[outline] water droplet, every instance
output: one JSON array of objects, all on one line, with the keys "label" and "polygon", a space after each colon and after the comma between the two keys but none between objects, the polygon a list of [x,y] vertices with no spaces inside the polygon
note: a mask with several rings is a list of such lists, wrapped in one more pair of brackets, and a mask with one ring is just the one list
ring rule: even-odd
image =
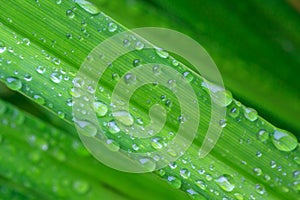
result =
[{"label": "water droplet", "polygon": [[22,40],[23,44],[26,44],[24,45],[29,46],[31,42],[30,41],[28,38],[23,38]]},{"label": "water droplet", "polygon": [[201,180],[197,180],[196,183],[196,184],[200,189],[205,190],[206,190],[207,186],[205,182]]},{"label": "water droplet", "polygon": [[66,16],[71,19],[74,18],[75,14],[72,10],[71,11],[70,9],[66,11]]},{"label": "water droplet", "polygon": [[155,170],[156,166],[155,161],[154,163],[151,159],[147,158],[141,158],[140,160],[139,158],[139,163],[142,164],[143,168],[145,168],[147,171],[152,172]]},{"label": "water droplet", "polygon": [[36,102],[41,105],[45,104],[45,99],[42,97],[38,95],[34,95],[33,97]]},{"label": "water droplet", "polygon": [[252,122],[256,120],[257,120],[258,116],[257,111],[251,108],[244,108],[244,114],[245,118]]},{"label": "water droplet", "polygon": [[120,129],[117,125],[115,121],[112,121],[108,122],[108,129],[110,133],[115,134],[121,131],[120,130]]},{"label": "water droplet", "polygon": [[259,168],[254,168],[253,171],[255,174],[255,175],[259,176],[262,175],[262,170]]},{"label": "water droplet", "polygon": [[30,152],[28,157],[30,160],[31,161],[34,163],[38,163],[41,159],[41,156],[39,152],[37,151],[33,151],[31,152]]},{"label": "water droplet", "polygon": [[145,46],[144,43],[143,43],[139,41],[137,43],[136,41],[135,48],[137,50],[142,50],[144,47]]},{"label": "water droplet", "polygon": [[160,66],[158,65],[154,65],[152,70],[154,74],[158,75],[159,73],[160,75],[161,69],[160,71]]},{"label": "water droplet", "polygon": [[235,184],[234,186],[230,181],[230,176],[228,175],[223,175],[221,176],[215,180],[222,190],[223,189],[225,191],[230,192],[235,188]]},{"label": "water droplet", "polygon": [[84,86],[85,83],[83,79],[78,77],[74,78],[72,82],[75,87],[79,87],[79,88]]},{"label": "water droplet", "polygon": [[159,47],[156,51],[157,54],[162,58],[168,58],[169,57],[169,53],[160,48]]},{"label": "water droplet", "polygon": [[292,185],[293,189],[299,192],[300,190],[300,180],[296,180],[298,181],[294,181]]},{"label": "water droplet", "polygon": [[244,196],[243,195],[239,193],[235,193],[235,195],[234,193],[235,199],[240,200],[244,200]]},{"label": "water droplet", "polygon": [[129,40],[128,39],[124,39],[123,42],[123,46],[125,47],[129,47],[131,44]]},{"label": "water droplet", "polygon": [[24,76],[24,80],[30,82],[32,80],[32,76],[29,74],[25,74]]},{"label": "water droplet", "polygon": [[96,135],[97,133],[97,127],[95,125],[88,121],[82,120],[75,120],[77,119],[74,120],[77,126],[81,129],[83,130],[80,133],[84,134],[85,136],[92,137]]},{"label": "water droplet", "polygon": [[1,40],[0,43],[0,54],[4,53],[6,50],[7,49],[5,45]]},{"label": "water droplet", "polygon": [[240,110],[236,107],[234,107],[230,109],[229,115],[234,118],[237,118],[239,116],[240,112]]},{"label": "water droplet", "polygon": [[129,84],[134,84],[136,81],[136,76],[132,73],[128,73],[124,76],[124,80],[126,84],[131,85]]},{"label": "water droplet", "polygon": [[141,66],[141,61],[138,59],[134,59],[133,64],[134,67],[138,67]]},{"label": "water droplet", "polygon": [[75,0],[75,4],[76,3],[87,12],[93,15],[99,14],[100,12],[100,11],[97,6],[96,6],[93,4],[85,0]]},{"label": "water droplet", "polygon": [[278,150],[283,151],[289,152],[290,151],[294,150],[297,146],[298,145],[297,138],[291,133],[287,131],[280,129],[275,129],[274,133],[271,135],[272,139],[272,141],[274,145]]},{"label": "water droplet", "polygon": [[93,106],[94,110],[99,117],[102,117],[106,115],[108,111],[108,108],[104,103],[97,101],[93,103]]},{"label": "water droplet", "polygon": [[187,82],[189,82],[193,81],[194,77],[191,73],[187,71],[188,72],[184,72],[183,75],[183,76]]},{"label": "water droplet", "polygon": [[63,151],[59,149],[55,149],[52,153],[52,154],[58,161],[63,162],[66,160],[66,156]]},{"label": "water droplet", "polygon": [[73,183],[73,188],[76,193],[77,191],[77,193],[82,195],[87,193],[90,187],[88,182],[87,182],[83,180],[78,180]]},{"label": "water droplet", "polygon": [[184,168],[182,169],[180,169],[180,176],[185,179],[188,179],[190,177],[190,173],[188,169]]},{"label": "water droplet", "polygon": [[36,70],[39,74],[43,74],[46,70],[46,68],[42,66],[38,66],[36,69]]},{"label": "water droplet", "polygon": [[219,121],[219,123],[220,127],[225,128],[227,125],[227,123],[225,119],[223,119]]},{"label": "water droplet", "polygon": [[262,185],[258,184],[255,185],[256,192],[262,195],[262,194],[266,194],[264,193],[266,192],[264,187]]},{"label": "water droplet", "polygon": [[20,90],[22,87],[22,83],[18,78],[14,77],[9,77],[6,79],[6,83],[7,87],[11,89],[12,90]]},{"label": "water droplet", "polygon": [[111,21],[108,25],[108,31],[111,32],[115,32],[116,31],[118,27],[117,24],[116,24],[112,22]]},{"label": "water droplet", "polygon": [[65,113],[64,113],[60,111],[57,112],[59,118],[64,119],[65,117]]},{"label": "water droplet", "polygon": [[111,151],[115,152],[119,151],[120,147],[118,143],[115,141],[111,139],[108,139],[106,142],[107,146]]},{"label": "water droplet", "polygon": [[50,76],[50,80],[55,83],[60,83],[62,79],[62,75],[58,72],[53,72]]},{"label": "water droplet", "polygon": [[113,113],[114,118],[119,122],[126,126],[132,126],[134,122],[134,120],[132,116],[129,112],[125,111],[117,111]]},{"label": "water droplet", "polygon": [[159,141],[162,139],[158,138],[153,138],[151,144],[151,146],[155,149],[161,149],[163,146],[161,142]]},{"label": "water droplet", "polygon": [[265,130],[260,130],[257,134],[258,141],[259,140],[262,142],[264,142],[268,140],[269,138],[269,133]]},{"label": "water droplet", "polygon": [[168,181],[171,185],[172,186],[176,189],[179,189],[181,186],[182,185],[181,180],[173,176],[168,176],[167,179]]}]

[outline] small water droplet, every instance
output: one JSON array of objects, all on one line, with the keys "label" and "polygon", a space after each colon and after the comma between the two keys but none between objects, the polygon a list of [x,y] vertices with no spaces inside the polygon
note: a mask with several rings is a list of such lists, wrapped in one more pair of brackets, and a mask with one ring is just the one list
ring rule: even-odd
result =
[{"label": "small water droplet", "polygon": [[283,151],[289,152],[290,151],[294,150],[297,146],[298,145],[297,138],[291,133],[287,131],[280,129],[275,129],[274,133],[271,135],[272,139],[272,141],[274,145],[278,150]]},{"label": "small water droplet", "polygon": [[18,78],[14,77],[9,77],[6,79],[6,83],[7,87],[11,89],[12,90],[20,90],[22,87],[22,83]]},{"label": "small water droplet", "polygon": [[0,54],[4,53],[6,50],[7,49],[5,45],[1,40],[0,43]]},{"label": "small water droplet", "polygon": [[136,76],[132,73],[128,73],[124,76],[124,80],[126,84],[131,85],[129,84],[134,84],[136,81]]},{"label": "small water droplet", "polygon": [[134,120],[132,116],[129,112],[123,110],[121,111],[117,111],[113,113],[114,118],[119,122],[126,126],[132,126],[134,122]]},{"label": "small water droplet", "polygon": [[223,189],[224,191],[231,192],[235,187],[235,185],[230,182],[230,176],[228,175],[223,175],[221,176],[215,180],[222,190]]},{"label": "small water droplet", "polygon": [[45,104],[45,99],[39,95],[34,95],[33,97],[36,102],[41,105]]},{"label": "small water droplet", "polygon": [[253,171],[255,174],[255,175],[259,176],[262,175],[262,170],[259,168],[254,168]]},{"label": "small water droplet", "polygon": [[83,180],[76,180],[75,182],[74,180],[73,187],[74,191],[81,195],[86,194],[88,191],[90,187],[88,182],[87,182]]},{"label": "small water droplet", "polygon": [[176,189],[179,189],[180,188],[182,184],[181,180],[173,176],[168,176],[167,179],[168,181],[171,185],[172,186]]},{"label": "small water droplet", "polygon": [[112,121],[108,122],[108,129],[110,133],[115,134],[121,131],[120,130],[120,129],[117,125],[115,121]]},{"label": "small water droplet", "polygon": [[182,169],[180,169],[180,176],[185,179],[188,179],[190,177],[190,173],[188,169],[184,168]]},{"label": "small water droplet", "polygon": [[50,76],[50,80],[55,83],[60,83],[62,79],[62,74],[61,74],[58,72],[53,72]]},{"label": "small water droplet", "polygon": [[266,192],[264,187],[262,185],[258,184],[255,185],[256,192],[262,195],[266,193],[264,192]]},{"label": "small water droplet", "polygon": [[28,82],[30,82],[32,80],[32,76],[29,74],[25,74],[24,76],[24,80]]},{"label": "small water droplet", "polygon": [[81,129],[82,129],[81,133],[85,135],[85,136],[92,137],[96,135],[97,133],[97,127],[95,125],[88,121],[82,120],[75,120],[77,119],[74,120],[77,126]]},{"label": "small water droplet", "polygon": [[117,24],[113,23],[115,22],[110,22],[108,25],[108,31],[111,32],[115,32],[116,31],[118,27]]},{"label": "small water droplet", "polygon": [[135,48],[137,50],[142,50],[144,47],[145,46],[144,43],[143,43],[139,41],[137,43],[136,41]]},{"label": "small water droplet", "polygon": [[183,76],[187,82],[192,82],[194,78],[194,77],[191,73],[187,71],[188,72],[184,72],[183,75]]},{"label": "small water droplet", "polygon": [[244,108],[244,114],[245,118],[252,122],[255,122],[253,121],[257,120],[258,116],[257,111],[251,108]]},{"label": "small water droplet", "polygon": [[206,190],[207,186],[205,182],[201,180],[197,180],[196,183],[196,184],[200,189],[205,190]]},{"label": "small water droplet", "polygon": [[151,159],[147,158],[141,158],[140,160],[139,158],[139,163],[142,164],[143,168],[145,168],[147,171],[152,172],[155,170],[156,166],[155,161],[154,163]]},{"label": "small water droplet", "polygon": [[85,0],[75,0],[75,4],[76,3],[87,12],[93,15],[99,14],[100,12],[100,11],[97,6],[96,6],[90,2]]},{"label": "small water droplet", "polygon": [[227,125],[227,123],[225,119],[223,119],[219,121],[219,123],[220,127],[225,128]]},{"label": "small water droplet", "polygon": [[71,10],[70,9],[66,11],[66,16],[71,19],[75,17],[75,13]]},{"label": "small water droplet", "polygon": [[263,130],[260,130],[257,134],[258,141],[259,140],[262,142],[264,142],[268,140],[269,138],[269,133],[265,130],[261,129]]},{"label": "small water droplet", "polygon": [[107,146],[111,151],[115,152],[119,151],[120,147],[118,143],[115,141],[111,139],[108,139],[106,142]]},{"label": "small water droplet", "polygon": [[97,101],[93,103],[93,106],[94,110],[99,117],[102,117],[106,115],[108,111],[108,108],[104,103]]},{"label": "small water droplet", "polygon": [[141,66],[141,61],[138,59],[134,59],[133,64],[134,67],[138,67]]},{"label": "small water droplet", "polygon": [[162,58],[168,58],[169,57],[169,53],[160,48],[156,49],[157,56],[158,55]]},{"label": "small water droplet", "polygon": [[43,74],[46,70],[46,68],[42,66],[38,66],[36,69],[36,70],[39,74]]},{"label": "small water droplet", "polygon": [[163,145],[160,141],[162,139],[158,138],[153,138],[151,144],[151,146],[155,149],[160,149],[164,146]]},{"label": "small water droplet", "polygon": [[235,199],[240,200],[244,200],[244,196],[243,195],[239,193],[235,193],[235,195],[234,193]]}]

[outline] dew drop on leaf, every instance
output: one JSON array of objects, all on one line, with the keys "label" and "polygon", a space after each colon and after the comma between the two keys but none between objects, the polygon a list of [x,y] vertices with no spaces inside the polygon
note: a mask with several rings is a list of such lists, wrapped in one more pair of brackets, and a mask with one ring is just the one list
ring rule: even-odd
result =
[{"label": "dew drop on leaf", "polygon": [[289,152],[290,151],[294,150],[297,146],[298,145],[297,138],[291,133],[287,131],[280,129],[275,129],[274,133],[271,135],[272,141],[274,145],[278,150],[283,151]]},{"label": "dew drop on leaf", "polygon": [[230,176],[226,175],[223,175],[219,177],[215,180],[216,182],[220,187],[222,189],[225,191],[230,192],[235,188],[235,185],[230,182]]},{"label": "dew drop on leaf", "polygon": [[102,117],[106,115],[108,111],[108,108],[104,103],[97,101],[93,103],[93,107],[95,112],[96,112],[97,116]]},{"label": "dew drop on leaf", "polygon": [[268,140],[269,138],[269,133],[265,130],[261,130],[257,133],[257,137],[259,141],[264,142]]},{"label": "dew drop on leaf", "polygon": [[180,188],[182,184],[181,180],[173,176],[168,176],[167,178],[168,182],[172,185],[170,186],[174,187],[175,189],[179,189]]},{"label": "dew drop on leaf", "polygon": [[87,181],[81,180],[76,180],[75,182],[74,180],[73,187],[74,191],[79,194],[82,195],[87,193],[90,187],[89,183]]},{"label": "dew drop on leaf", "polygon": [[244,114],[245,118],[252,122],[255,122],[253,121],[257,120],[258,116],[257,111],[251,108],[244,108]]},{"label": "dew drop on leaf", "polygon": [[110,22],[108,25],[108,31],[111,32],[115,32],[116,31],[118,27],[117,24],[113,23],[115,22]]},{"label": "dew drop on leaf", "polygon": [[99,8],[90,2],[85,0],[75,0],[75,4],[76,3],[87,12],[93,15],[99,14],[100,12]]},{"label": "dew drop on leaf", "polygon": [[18,78],[14,77],[9,77],[6,79],[6,83],[7,87],[11,89],[12,90],[20,90],[22,87],[22,83]]}]

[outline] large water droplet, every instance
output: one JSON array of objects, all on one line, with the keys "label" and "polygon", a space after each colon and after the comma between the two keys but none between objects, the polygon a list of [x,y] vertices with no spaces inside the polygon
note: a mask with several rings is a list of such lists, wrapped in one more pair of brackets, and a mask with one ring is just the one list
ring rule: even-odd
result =
[{"label": "large water droplet", "polygon": [[99,14],[100,13],[100,9],[99,11],[98,7],[91,3],[85,0],[75,0],[75,4],[76,3],[82,8],[89,13],[95,15],[95,14]]},{"label": "large water droplet", "polygon": [[134,120],[132,116],[129,112],[125,111],[117,111],[113,113],[114,118],[119,122],[126,126],[132,126],[134,122]]},{"label": "large water droplet", "polygon": [[143,168],[145,168],[147,171],[152,172],[155,170],[156,166],[155,162],[148,158],[141,158],[140,160],[139,158],[139,163],[142,164]]},{"label": "large water droplet", "polygon": [[6,83],[7,87],[11,89],[12,90],[20,90],[22,87],[22,83],[18,78],[14,77],[9,77],[6,79]]},{"label": "large water droplet", "polygon": [[264,193],[266,192],[264,187],[262,185],[258,184],[255,185],[256,192],[262,195],[262,194],[266,194]]},{"label": "large water droplet", "polygon": [[70,9],[66,11],[66,16],[70,18],[70,19],[74,18],[75,14],[72,10],[70,10]]},{"label": "large water droplet", "polygon": [[115,152],[119,151],[120,147],[118,143],[115,141],[111,139],[108,139],[106,142],[107,146],[111,151]]},{"label": "large water droplet", "polygon": [[290,151],[294,150],[297,146],[298,145],[297,138],[291,133],[287,131],[280,129],[276,129],[272,135],[272,141],[274,145],[278,150],[283,151],[289,152]]},{"label": "large water droplet", "polygon": [[235,185],[231,183],[229,179],[230,179],[230,176],[226,175],[223,175],[221,176],[215,180],[217,183],[221,188],[222,189],[225,191],[230,192],[235,188]]}]

